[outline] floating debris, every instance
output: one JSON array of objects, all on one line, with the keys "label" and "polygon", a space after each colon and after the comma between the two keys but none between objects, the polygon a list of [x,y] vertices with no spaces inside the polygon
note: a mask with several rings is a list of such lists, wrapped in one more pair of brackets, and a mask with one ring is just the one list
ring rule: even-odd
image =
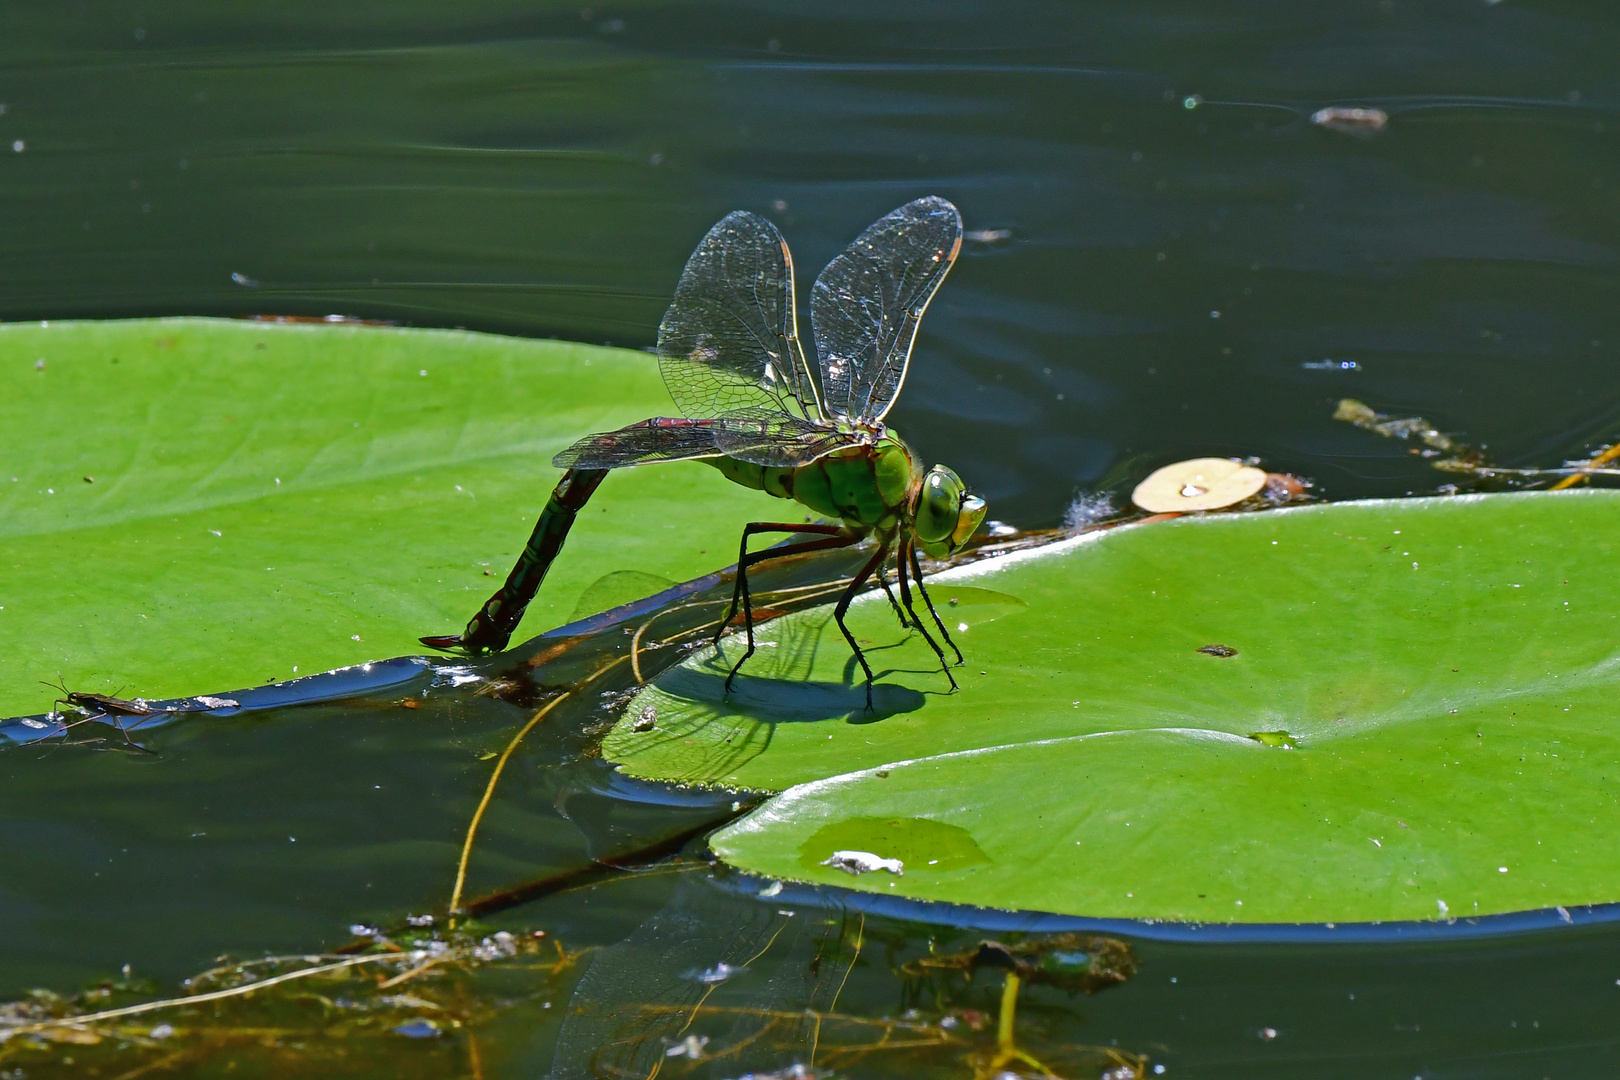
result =
[{"label": "floating debris", "polygon": [[713,985],[726,982],[741,971],[741,967],[718,961],[713,967],[699,971],[692,971],[687,973],[686,978],[708,985]]},{"label": "floating debris", "polygon": [[1261,498],[1273,506],[1280,506],[1308,498],[1308,488],[1313,486],[1313,482],[1285,473],[1267,473],[1266,483],[1260,494]]},{"label": "floating debris", "polygon": [[1071,531],[1079,531],[1114,517],[1118,514],[1111,495],[1106,492],[1091,494],[1082,492],[1076,495],[1064,514],[1064,529]]},{"label": "floating debris", "polygon": [[1344,397],[1338,404],[1333,418],[1385,437],[1406,440],[1415,438],[1424,444],[1425,449],[1413,449],[1412,453],[1428,458],[1439,458],[1442,454],[1451,456],[1430,463],[1436,468],[1456,472],[1471,472],[1477,470],[1483,460],[1483,452],[1450,437],[1422,417],[1394,418],[1378,412],[1359,400]]},{"label": "floating debris", "polygon": [[897,858],[884,858],[873,853],[861,851],[841,850],[835,852],[820,864],[842,870],[854,875],[885,870],[899,876],[903,876],[903,861]]},{"label": "floating debris", "polygon": [[1238,650],[1227,645],[1216,643],[1212,643],[1196,648],[1197,652],[1215,657],[1226,658],[1238,655]]},{"label": "floating debris", "polygon": [[1136,973],[1136,965],[1129,945],[1119,939],[1070,933],[1033,935],[1013,943],[982,939],[972,950],[921,958],[901,966],[901,973],[913,977],[937,971],[958,971],[971,973],[983,968],[1008,970],[1029,983],[1044,983],[1090,994],[1124,982]]},{"label": "floating debris", "polygon": [[1174,463],[1157,470],[1140,483],[1132,493],[1132,502],[1142,509],[1158,513],[1200,511],[1218,509],[1235,504],[1258,493],[1267,483],[1267,472],[1257,467],[1225,458],[1198,458]]},{"label": "floating debris", "polygon": [[1329,107],[1318,110],[1311,117],[1311,123],[1339,132],[1367,137],[1382,130],[1388,125],[1389,117],[1385,110],[1363,107]]},{"label": "floating debris", "polygon": [[[516,1003],[505,983],[484,983],[478,972],[489,964],[507,972],[531,972],[548,984],[570,972],[580,955],[543,941],[541,932],[472,934],[449,931],[408,933],[409,940],[394,941],[371,925],[352,925],[366,951],[265,957],[236,961],[221,957],[218,966],[185,980],[180,996],[151,1000],[160,988],[150,980],[132,978],[126,965],[121,976],[69,996],[40,989],[16,1001],[0,1002],[0,1049],[10,1078],[17,1053],[30,1054],[29,1076],[40,1066],[74,1066],[80,1071],[45,1075],[139,1075],[166,1071],[177,1052],[196,1064],[208,1060],[230,1072],[244,1053],[268,1053],[271,1060],[243,1072],[286,1075],[289,1054],[297,1054],[297,1063],[327,1076],[321,1065],[339,1058],[357,1075],[399,1075],[387,1044],[397,1037],[430,1041],[495,1017]],[[266,1029],[275,1029],[286,1042],[261,1040]],[[311,1015],[310,1000],[322,1001],[323,1008]],[[369,1068],[355,1064],[360,1054]]]},{"label": "floating debris", "polygon": [[682,1040],[667,1048],[665,1052],[666,1057],[686,1057],[695,1061],[703,1057],[704,1051],[710,1040],[708,1036],[688,1035]]}]

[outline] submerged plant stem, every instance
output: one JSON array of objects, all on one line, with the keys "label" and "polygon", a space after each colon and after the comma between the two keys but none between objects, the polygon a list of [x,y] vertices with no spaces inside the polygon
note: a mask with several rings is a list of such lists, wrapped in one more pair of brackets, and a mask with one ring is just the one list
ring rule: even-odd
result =
[{"label": "submerged plant stem", "polygon": [[1566,489],[1580,483],[1589,472],[1608,464],[1620,457],[1620,442],[1604,450],[1587,461],[1582,471],[1564,478],[1552,486],[1553,490],[1559,490]]},{"label": "submerged plant stem", "polygon": [[479,804],[469,824],[459,862],[453,890],[448,909],[452,915],[458,912],[471,852],[478,827],[492,797],[497,783],[506,763],[528,733],[558,705],[571,696],[571,691],[565,691],[544,705],[511,740],[498,759]]},{"label": "submerged plant stem", "polygon": [[72,1027],[156,1011],[166,1008],[204,1003],[248,994],[274,985],[367,963],[399,960],[398,953],[381,953],[348,958],[328,964],[298,970],[244,985],[201,994],[149,1002],[101,1012],[61,1018],[10,1028],[6,1032],[9,1037],[57,1027]]},{"label": "submerged plant stem", "polygon": [[1017,1001],[1022,981],[1016,972],[1009,971],[1005,978],[998,1021],[998,1047],[1004,1053],[1015,1047],[1014,1033]]},{"label": "submerged plant stem", "polygon": [[[848,980],[859,960],[864,938],[865,913],[862,912],[858,923],[857,936],[851,961],[830,1002],[827,1013],[832,1014],[836,1012],[837,1003]],[[820,1035],[822,1015],[816,1014],[809,1057],[809,1063],[813,1068]]]}]

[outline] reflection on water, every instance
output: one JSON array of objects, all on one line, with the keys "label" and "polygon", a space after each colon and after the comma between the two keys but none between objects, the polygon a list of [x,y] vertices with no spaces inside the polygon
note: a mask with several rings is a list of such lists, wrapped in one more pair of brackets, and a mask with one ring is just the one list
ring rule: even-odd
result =
[{"label": "reflection on water", "polygon": [[[892,419],[928,460],[948,459],[1007,522],[1055,526],[1079,489],[1123,495],[1154,466],[1197,455],[1259,455],[1268,468],[1314,478],[1326,498],[1433,490],[1444,479],[1403,446],[1331,419],[1346,396],[1391,416],[1420,415],[1508,467],[1573,458],[1620,423],[1616,267],[1620,17],[1599,3],[1129,4],[684,5],[350,4],[315,10],[177,2],[77,16],[50,4],[0,10],[0,316],[10,319],[169,314],[334,313],[647,346],[691,245],[726,210],[753,209],[780,223],[804,266],[821,266],[865,223],[908,197],[939,193],[963,208],[970,242],[923,327],[910,383]],[[548,659],[403,708],[404,692],[180,722],[148,733],[156,757],[40,747],[0,753],[0,984],[67,988],[131,965],[171,986],[221,954],[298,953],[341,945],[356,919],[388,924],[442,901],[490,762],[549,692],[582,676],[566,635],[535,643]],[[1019,1022],[1036,1057],[1061,1044],[1098,1048],[1063,1062],[1077,1076],[1140,1060],[1217,1076],[1424,1075],[1443,1068],[1491,1076],[1590,1073],[1614,1040],[1602,1004],[1620,970],[1620,935],[1580,925],[1520,944],[1487,941],[1368,950],[1141,942],[1134,979],[1093,999],[1027,987]],[[806,1007],[852,1018],[827,1039],[940,1038],[938,1075],[962,1075],[968,1056],[993,1043],[1001,982],[982,972],[949,1007],[923,1002],[896,971],[931,944],[947,954],[972,936],[891,918],[803,909],[784,917],[768,899],[710,895],[702,860],[690,876],[610,873],[503,914],[602,957],[551,1011],[526,1004],[492,1020],[476,1066],[456,1042],[441,1075],[541,1075],[563,1027],[558,1075],[577,1075],[609,1029],[559,1003],[687,1002],[703,991],[681,973],[744,965],[759,929],[782,935],[758,963],[708,1000],[799,1011],[769,1036],[800,1039],[761,1070],[802,1062]],[[483,822],[469,888],[484,897],[705,827],[731,800],[626,783],[590,755],[594,735],[633,686],[632,663],[667,664],[677,650],[655,643],[654,656],[625,659],[602,696],[529,736]],[[744,1073],[741,1058],[702,1059],[744,1024],[713,1011],[683,1030],[664,1014],[624,1060],[717,1077]],[[1311,122],[1328,107],[1382,110],[1384,127]],[[583,608],[611,609],[659,583],[616,581]],[[842,1066],[852,1075],[916,1075],[873,1054]]]}]

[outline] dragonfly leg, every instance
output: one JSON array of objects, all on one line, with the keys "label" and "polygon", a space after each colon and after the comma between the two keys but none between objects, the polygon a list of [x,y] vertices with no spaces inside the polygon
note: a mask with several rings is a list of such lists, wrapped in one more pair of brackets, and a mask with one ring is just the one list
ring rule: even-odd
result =
[{"label": "dragonfly leg", "polygon": [[458,649],[473,654],[504,649],[562,546],[577,515],[608,473],[606,469],[568,469],[551,495],[524,549],[505,582],[485,603],[460,634],[422,637],[421,643],[437,649]]},{"label": "dragonfly leg", "polygon": [[[937,657],[953,691],[958,687],[940,646],[932,637],[916,613],[913,605],[907,580],[906,567],[907,559],[911,552],[911,540],[901,540],[896,557],[901,597],[910,616],[913,625],[924,638]],[[920,576],[917,585],[921,589]]]},{"label": "dragonfly leg", "polygon": [[[888,565],[886,560],[884,564],[879,566],[876,576],[887,597],[893,611],[899,620],[902,630],[907,630],[911,628],[912,623],[906,612],[897,601],[894,593],[891,589],[886,576]],[[905,570],[904,565],[897,557],[896,562],[896,571],[904,589]]]},{"label": "dragonfly leg", "polygon": [[909,548],[909,559],[913,572],[918,591],[922,596],[926,606],[944,638],[957,657],[957,663],[961,665],[964,661],[962,653],[950,636],[945,624],[939,615],[923,583],[923,577],[915,546],[913,543]]},{"label": "dragonfly leg", "polygon": [[732,600],[727,614],[713,638],[713,642],[717,643],[738,613],[740,600],[746,593],[746,567],[765,559],[796,553],[780,549],[767,549],[768,553],[760,553],[760,557],[751,556],[748,551],[748,541],[751,535],[770,532],[801,533],[835,536],[843,536],[847,534],[845,527],[826,524],[806,523],[797,524],[758,522],[746,524],[741,540]]},{"label": "dragonfly leg", "polygon": [[[862,539],[860,534],[852,533],[840,526],[825,526],[787,525],[775,523],[752,523],[745,527],[731,609],[716,635],[715,644],[735,615],[740,600],[743,612],[747,646],[744,654],[730,670],[723,691],[728,695],[736,675],[742,666],[756,651],[750,595],[747,580],[747,571],[750,566],[772,559],[821,550],[828,550],[852,546]],[[802,532],[810,531],[827,534],[827,539],[808,541],[771,548],[751,554],[747,552],[747,537],[756,533],[773,531]]]},{"label": "dragonfly leg", "polygon": [[866,676],[866,707],[868,712],[874,711],[872,696],[873,672],[862,650],[843,619],[851,603],[867,579],[888,555],[889,544],[884,542],[873,556],[855,576],[835,607],[834,618]]}]

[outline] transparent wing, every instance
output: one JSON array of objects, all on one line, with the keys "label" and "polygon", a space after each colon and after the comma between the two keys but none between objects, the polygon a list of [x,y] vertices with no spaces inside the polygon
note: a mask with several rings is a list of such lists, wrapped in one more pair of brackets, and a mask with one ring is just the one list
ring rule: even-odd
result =
[{"label": "transparent wing", "polygon": [[648,463],[718,456],[722,452],[716,447],[714,429],[716,421],[695,421],[683,418],[652,418],[613,432],[589,435],[554,456],[552,464],[558,468],[608,469]]},{"label": "transparent wing", "polygon": [[936,196],[910,202],[875,222],[821,272],[812,291],[812,324],[820,361],[822,400],[827,416],[874,422],[885,417],[902,388],[920,318],[959,253],[962,235],[961,217],[952,203]]},{"label": "transparent wing", "polygon": [[672,398],[687,417],[706,418],[727,415],[740,409],[767,408],[818,420],[822,415],[796,327],[794,278],[790,251],[773,223],[758,215],[740,211],[727,215],[708,232],[689,258],[659,331],[658,350],[661,371]]},{"label": "transparent wing", "polygon": [[725,456],[764,466],[788,468],[806,464],[857,439],[832,427],[768,408],[740,410],[726,417],[704,419],[654,418],[611,432],[587,436],[553,457],[553,466],[559,468],[609,469],[650,463]]},{"label": "transparent wing", "polygon": [[788,468],[804,465],[844,446],[853,445],[858,441],[855,436],[827,425],[770,409],[741,410],[721,419],[715,430],[715,444],[725,455],[750,463],[769,467]]}]

